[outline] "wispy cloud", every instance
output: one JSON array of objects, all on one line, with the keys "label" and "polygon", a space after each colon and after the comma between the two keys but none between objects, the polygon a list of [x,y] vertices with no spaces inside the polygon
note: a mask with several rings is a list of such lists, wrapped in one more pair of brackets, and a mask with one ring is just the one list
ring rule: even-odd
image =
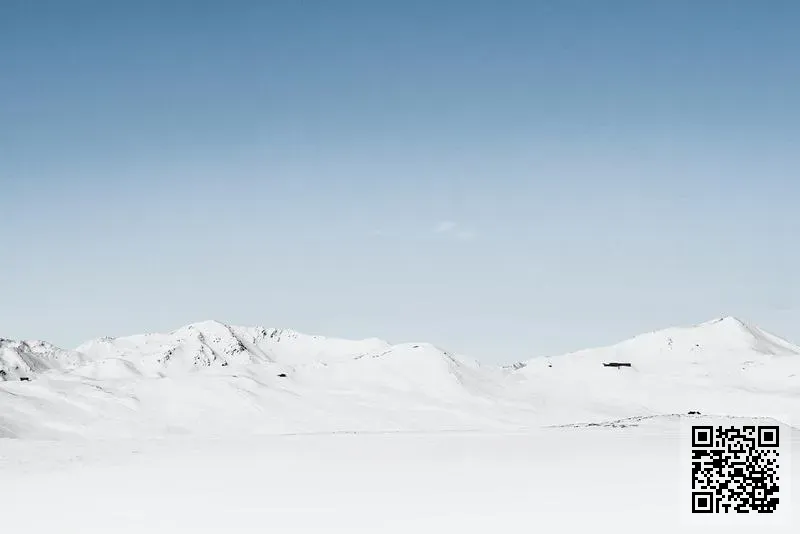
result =
[{"label": "wispy cloud", "polygon": [[450,233],[456,230],[458,226],[456,222],[450,221],[441,221],[435,226],[434,231],[436,233]]},{"label": "wispy cloud", "polygon": [[472,239],[476,236],[473,231],[466,229],[454,221],[441,221],[434,226],[433,231],[434,233],[444,235],[463,241],[467,241]]}]

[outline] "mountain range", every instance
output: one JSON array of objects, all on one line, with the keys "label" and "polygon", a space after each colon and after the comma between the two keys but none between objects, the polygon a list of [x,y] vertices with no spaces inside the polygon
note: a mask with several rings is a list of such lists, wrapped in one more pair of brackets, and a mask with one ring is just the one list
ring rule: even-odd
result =
[{"label": "mountain range", "polygon": [[384,431],[498,428],[510,429],[692,411],[719,414],[777,417],[785,421],[800,415],[800,347],[730,316],[693,326],[670,328],[638,336],[614,345],[550,357],[538,357],[506,367],[489,366],[426,343],[391,344],[379,339],[347,340],[298,333],[293,330],[230,326],[216,321],[197,322],[170,332],[95,339],[69,351],[44,342],[0,339],[0,437],[57,438],[159,436],[175,434],[280,433],[332,431]]}]

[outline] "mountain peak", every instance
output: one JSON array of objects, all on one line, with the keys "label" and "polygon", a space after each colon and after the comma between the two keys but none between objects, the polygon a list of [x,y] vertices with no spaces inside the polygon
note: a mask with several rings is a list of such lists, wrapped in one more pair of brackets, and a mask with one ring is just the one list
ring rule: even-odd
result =
[{"label": "mountain peak", "polygon": [[738,339],[742,340],[759,336],[762,332],[759,328],[733,316],[720,317],[684,328],[693,331],[699,335],[714,336],[724,337],[730,340]]},{"label": "mountain peak", "polygon": [[188,330],[211,331],[216,331],[229,328],[228,325],[218,320],[212,319],[208,319],[202,321],[194,322],[184,326],[175,331]]},{"label": "mountain peak", "polygon": [[736,317],[731,315],[721,316],[706,322],[713,323],[720,323],[725,322],[729,323],[746,324],[742,320]]},{"label": "mountain peak", "polygon": [[736,317],[732,316],[723,316],[695,325],[696,327],[711,326],[715,325],[719,326],[750,329],[750,326],[744,321]]}]

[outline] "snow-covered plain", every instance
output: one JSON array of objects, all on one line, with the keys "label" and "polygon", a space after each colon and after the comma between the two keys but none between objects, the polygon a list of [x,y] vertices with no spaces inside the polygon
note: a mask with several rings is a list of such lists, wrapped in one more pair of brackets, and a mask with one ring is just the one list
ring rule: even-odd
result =
[{"label": "snow-covered plain", "polygon": [[[346,341],[272,329],[233,327],[209,320],[168,333],[93,340],[69,352],[41,342],[0,341],[0,524],[10,532],[406,532],[410,530],[528,532],[535,529],[663,532],[691,531],[680,519],[687,478],[680,468],[680,428],[688,410],[724,416],[773,417],[790,424],[800,419],[800,348],[733,317],[645,334],[614,346],[531,360],[505,368],[486,366],[421,342],[393,345],[380,340]],[[791,450],[800,448],[800,434],[786,427]],[[608,362],[631,363],[630,368],[605,367]],[[777,531],[795,532],[796,524]]]},{"label": "snow-covered plain", "polygon": [[[466,432],[322,434],[241,437],[236,439],[190,439],[60,442],[0,441],[0,493],[3,505],[3,532],[84,533],[310,532],[653,532],[796,532],[797,525],[787,524],[772,529],[725,526],[724,530],[684,523],[683,515],[690,503],[685,497],[688,476],[680,461],[680,439],[677,422],[670,418],[649,424],[622,428],[565,428],[512,432]],[[800,500],[794,498],[782,505],[800,509]],[[795,432],[792,447],[797,452],[800,442]],[[794,465],[790,476],[797,480],[800,473]]]}]

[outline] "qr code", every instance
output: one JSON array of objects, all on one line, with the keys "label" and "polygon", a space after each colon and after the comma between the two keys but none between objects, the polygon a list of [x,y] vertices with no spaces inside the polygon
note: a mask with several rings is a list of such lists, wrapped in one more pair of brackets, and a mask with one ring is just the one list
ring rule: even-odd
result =
[{"label": "qr code", "polygon": [[722,425],[693,426],[691,441],[692,513],[775,513],[779,503],[779,450],[780,426],[742,426],[738,427]]}]

